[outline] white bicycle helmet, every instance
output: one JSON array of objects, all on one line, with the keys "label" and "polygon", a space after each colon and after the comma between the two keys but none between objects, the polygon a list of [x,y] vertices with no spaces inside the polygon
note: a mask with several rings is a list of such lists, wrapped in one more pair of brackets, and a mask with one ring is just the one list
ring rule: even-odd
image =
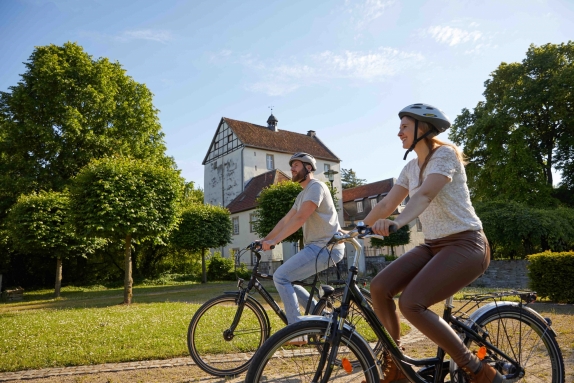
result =
[{"label": "white bicycle helmet", "polygon": [[[399,113],[399,118],[402,118],[406,116],[412,117],[415,121],[414,139],[412,144],[405,154],[403,160],[405,160],[409,153],[414,149],[416,144],[425,137],[433,137],[447,130],[451,125],[449,118],[439,109],[431,105],[422,103],[415,103],[417,104],[412,104],[402,109]],[[420,137],[417,137],[418,131],[418,121],[423,121],[429,123],[432,128]]]},{"label": "white bicycle helmet", "polygon": [[291,166],[293,161],[301,161],[302,163],[311,165],[313,171],[317,170],[315,158],[311,155],[307,153],[303,152],[297,152],[291,157],[289,161],[289,165]]}]

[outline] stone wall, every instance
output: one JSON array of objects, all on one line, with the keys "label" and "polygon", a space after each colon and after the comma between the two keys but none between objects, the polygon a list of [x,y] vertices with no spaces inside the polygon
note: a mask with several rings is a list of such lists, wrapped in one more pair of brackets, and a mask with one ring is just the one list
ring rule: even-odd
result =
[{"label": "stone wall", "polygon": [[[482,287],[522,289],[529,289],[529,282],[527,268],[528,261],[524,260],[493,260],[485,273],[471,284],[472,287]],[[374,276],[379,271],[383,269],[389,262],[385,261],[384,257],[367,257],[367,275]]]}]

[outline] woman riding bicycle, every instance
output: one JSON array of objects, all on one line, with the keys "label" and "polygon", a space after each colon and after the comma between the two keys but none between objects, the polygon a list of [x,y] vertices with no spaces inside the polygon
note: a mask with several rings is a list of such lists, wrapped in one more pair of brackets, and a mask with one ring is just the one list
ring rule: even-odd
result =
[{"label": "woman riding bicycle", "polygon": [[[479,277],[488,267],[490,260],[489,244],[482,230],[482,225],[473,208],[466,183],[465,164],[461,150],[455,146],[438,140],[434,137],[449,128],[451,123],[444,113],[431,105],[419,103],[407,106],[399,112],[400,124],[398,135],[407,151],[403,159],[414,149],[417,156],[405,165],[396,183],[386,197],[377,204],[364,220],[365,224],[370,225],[375,233],[386,236],[390,226],[402,227],[418,217],[422,223],[425,242],[404,254],[384,269],[372,280],[370,287],[375,313],[394,339],[399,345],[400,330],[399,319],[393,297],[400,292],[399,306],[404,317],[425,335],[448,353],[455,363],[461,367],[473,382],[502,382],[502,376],[490,365],[483,363],[465,346],[457,335],[443,319],[427,308],[449,297]],[[403,373],[387,354],[387,369],[382,383],[407,381]],[[410,199],[402,212],[394,221],[387,219],[409,194]]]}]

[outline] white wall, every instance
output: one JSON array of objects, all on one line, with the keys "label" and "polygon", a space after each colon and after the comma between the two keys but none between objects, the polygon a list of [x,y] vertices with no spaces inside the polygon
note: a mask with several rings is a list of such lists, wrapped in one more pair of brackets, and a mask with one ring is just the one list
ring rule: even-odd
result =
[{"label": "white wall", "polygon": [[[250,232],[250,214],[256,210],[250,210],[237,213],[231,215],[231,219],[237,217],[239,220],[239,234],[232,234],[232,242],[224,248],[224,257],[228,258],[230,255],[230,250],[236,248],[243,249],[248,246],[252,242],[261,238],[254,232]],[[262,262],[275,261],[279,261],[283,259],[283,247],[278,245],[275,249],[265,252],[262,258]],[[247,266],[251,266],[251,264],[249,252],[245,252],[247,253],[241,258],[241,262],[245,263]],[[221,249],[214,249],[217,251]]]},{"label": "white wall", "polygon": [[241,156],[242,148],[223,156],[204,166],[204,202],[209,204],[226,206],[243,191],[242,176],[242,158]]}]

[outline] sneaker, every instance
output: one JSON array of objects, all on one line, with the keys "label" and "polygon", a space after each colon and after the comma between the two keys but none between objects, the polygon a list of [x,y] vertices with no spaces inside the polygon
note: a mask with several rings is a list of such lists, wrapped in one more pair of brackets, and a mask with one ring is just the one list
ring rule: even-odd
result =
[{"label": "sneaker", "polygon": [[300,347],[305,345],[308,343],[308,339],[306,335],[304,335],[292,339],[289,341],[285,343],[285,345],[292,346],[298,346]]}]

